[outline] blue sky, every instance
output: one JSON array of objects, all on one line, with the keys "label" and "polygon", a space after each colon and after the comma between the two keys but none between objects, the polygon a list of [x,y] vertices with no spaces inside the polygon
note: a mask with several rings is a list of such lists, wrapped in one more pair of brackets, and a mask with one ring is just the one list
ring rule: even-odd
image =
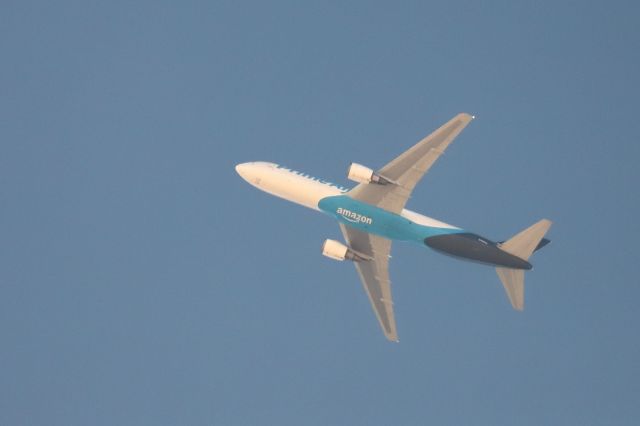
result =
[{"label": "blue sky", "polygon": [[[637,424],[640,413],[640,346],[638,339],[639,143],[640,7],[634,2],[323,2],[4,2],[0,6],[0,200],[0,423],[13,425],[408,424]],[[379,167],[462,110],[477,116],[418,186],[407,207],[499,241],[544,217],[555,221],[549,235],[554,243],[531,258],[536,270],[527,274],[526,312],[513,312],[492,268],[460,262],[414,246],[394,244],[391,270],[400,344],[385,341],[352,266],[322,257],[319,250],[325,238],[341,238],[336,224],[327,217],[258,192],[235,174],[234,164],[255,160],[274,161],[344,185],[349,162]]]}]

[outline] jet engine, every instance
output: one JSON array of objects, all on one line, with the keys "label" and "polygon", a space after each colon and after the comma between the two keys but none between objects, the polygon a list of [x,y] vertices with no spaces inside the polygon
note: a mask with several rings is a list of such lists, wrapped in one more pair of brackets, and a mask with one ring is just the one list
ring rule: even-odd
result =
[{"label": "jet engine", "polygon": [[340,261],[349,260],[356,261],[369,260],[370,258],[351,249],[345,245],[335,240],[328,239],[323,243],[322,250],[322,254],[327,257]]},{"label": "jet engine", "polygon": [[377,174],[371,169],[365,166],[361,165],[357,163],[351,163],[351,164],[348,170],[348,179],[359,183],[363,183],[367,184],[372,183],[383,185],[387,185],[390,181]]}]

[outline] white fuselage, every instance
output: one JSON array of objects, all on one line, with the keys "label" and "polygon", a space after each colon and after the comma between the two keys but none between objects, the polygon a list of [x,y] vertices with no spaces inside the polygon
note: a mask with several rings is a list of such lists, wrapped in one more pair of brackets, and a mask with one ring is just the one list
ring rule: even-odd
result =
[{"label": "white fuselage", "polygon": [[[344,194],[348,189],[326,181],[312,177],[306,174],[280,166],[276,164],[267,162],[249,162],[237,165],[236,170],[240,176],[252,185],[265,192],[312,209],[319,211],[318,202],[324,198]],[[409,210],[403,209],[400,215],[416,224],[432,227],[458,229],[456,227]]]}]

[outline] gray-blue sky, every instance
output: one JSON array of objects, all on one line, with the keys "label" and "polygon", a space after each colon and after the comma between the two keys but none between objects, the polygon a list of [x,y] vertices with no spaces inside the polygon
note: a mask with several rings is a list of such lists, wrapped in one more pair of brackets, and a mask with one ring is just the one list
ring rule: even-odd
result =
[{"label": "gray-blue sky", "polygon": [[[635,2],[436,2],[324,2],[39,2],[7,1],[0,6],[0,193],[3,207],[0,211],[0,424],[81,424],[635,424],[640,414],[640,346],[638,342],[638,190],[639,9]],[[416,247],[395,244],[391,269],[400,344],[385,341],[352,267],[320,256],[321,241],[340,236],[331,219],[255,191],[235,174],[234,164],[252,160],[272,160],[342,184],[351,160],[377,168],[461,110],[478,116],[417,188],[408,207],[498,240],[509,236],[544,216],[554,220],[553,244],[532,258],[536,269],[527,276],[527,311],[513,313],[492,268],[456,261]]]}]

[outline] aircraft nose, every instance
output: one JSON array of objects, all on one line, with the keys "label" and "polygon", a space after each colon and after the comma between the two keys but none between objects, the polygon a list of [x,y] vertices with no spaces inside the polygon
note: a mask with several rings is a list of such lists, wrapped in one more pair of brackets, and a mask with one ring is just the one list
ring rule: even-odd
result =
[{"label": "aircraft nose", "polygon": [[246,181],[254,185],[259,183],[258,170],[257,164],[253,162],[246,162],[248,163],[243,163],[236,165],[235,169],[238,174]]},{"label": "aircraft nose", "polygon": [[236,172],[241,176],[242,176],[243,178],[247,171],[248,163],[239,163],[241,164],[237,164],[235,167]]},{"label": "aircraft nose", "polygon": [[247,181],[251,181],[254,177],[256,173],[256,167],[255,163],[241,163],[236,166],[236,171],[242,178],[243,179]]},{"label": "aircraft nose", "polygon": [[277,165],[272,163],[258,161],[256,162],[248,162],[239,164],[235,166],[236,172],[245,180],[251,184],[255,186],[259,186],[263,180]]}]

